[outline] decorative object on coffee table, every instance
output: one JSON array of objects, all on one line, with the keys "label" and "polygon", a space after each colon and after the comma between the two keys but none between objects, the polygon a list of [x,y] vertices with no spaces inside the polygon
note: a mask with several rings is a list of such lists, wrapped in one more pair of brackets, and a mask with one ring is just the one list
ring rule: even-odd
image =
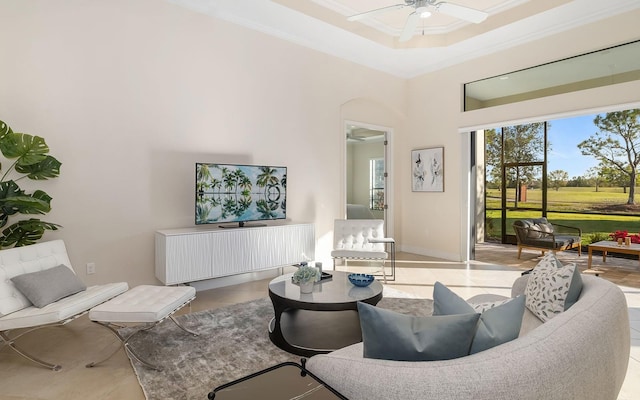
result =
[{"label": "decorative object on coffee table", "polygon": [[370,285],[374,280],[375,279],[373,275],[356,273],[348,274],[348,278],[351,283],[356,286],[361,287],[365,287]]},{"label": "decorative object on coffee table", "polygon": [[315,282],[320,280],[320,274],[319,270],[313,267],[303,265],[292,275],[293,282],[298,284],[300,288],[300,292],[308,294],[313,292],[313,287]]}]

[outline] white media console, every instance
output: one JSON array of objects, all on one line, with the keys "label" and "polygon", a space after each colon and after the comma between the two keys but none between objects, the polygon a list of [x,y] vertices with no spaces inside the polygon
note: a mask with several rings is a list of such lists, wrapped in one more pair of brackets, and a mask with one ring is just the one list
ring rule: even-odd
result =
[{"label": "white media console", "polygon": [[155,273],[157,278],[166,285],[172,285],[276,268],[314,259],[315,243],[315,231],[314,224],[289,224],[225,229],[208,227],[164,230],[157,231],[155,235]]}]

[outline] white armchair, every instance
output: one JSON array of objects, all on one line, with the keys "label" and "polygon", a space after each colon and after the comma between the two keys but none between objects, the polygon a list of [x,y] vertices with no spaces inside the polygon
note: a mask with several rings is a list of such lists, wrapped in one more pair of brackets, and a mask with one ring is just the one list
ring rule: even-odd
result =
[{"label": "white armchair", "polygon": [[[337,219],[334,223],[334,245],[331,254],[334,264],[335,269],[335,259],[352,260],[374,260],[381,261],[382,265],[382,277],[386,283],[388,276],[390,280],[395,280],[395,242],[393,238],[386,238],[384,234],[384,221],[376,219]],[[391,275],[385,274],[385,261],[390,257],[386,250],[387,243],[390,247],[391,263]]]},{"label": "white armchair", "polygon": [[[61,298],[46,305],[35,306],[12,282],[12,278],[29,273],[51,270],[62,265],[69,268],[69,274],[74,274],[63,240],[54,240],[21,247],[0,250],[0,349],[6,346],[21,356],[35,363],[55,371],[61,369],[60,365],[47,362],[33,356],[17,345],[16,341],[23,336],[38,329],[54,326],[63,326],[88,312],[91,308],[127,291],[129,285],[125,282],[113,283],[91,286],[77,293]],[[70,286],[58,278],[50,281],[30,282],[30,291],[37,295],[47,294],[49,298],[53,293]],[[15,329],[18,333],[14,334]]]}]

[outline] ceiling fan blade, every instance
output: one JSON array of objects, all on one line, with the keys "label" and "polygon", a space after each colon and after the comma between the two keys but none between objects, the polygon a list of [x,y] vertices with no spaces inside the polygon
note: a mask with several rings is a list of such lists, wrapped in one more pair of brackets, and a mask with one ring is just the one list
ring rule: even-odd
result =
[{"label": "ceiling fan blade", "polygon": [[450,16],[474,23],[481,23],[488,17],[488,13],[468,7],[446,2],[442,2],[434,5],[437,11]]},{"label": "ceiling fan blade", "polygon": [[398,4],[389,6],[369,11],[353,15],[347,18],[348,21],[356,21],[365,18],[388,12],[397,9],[404,8],[408,4]]},{"label": "ceiling fan blade", "polygon": [[412,12],[408,17],[403,30],[399,38],[399,42],[404,42],[409,40],[414,34],[420,19],[420,15],[416,12]]}]

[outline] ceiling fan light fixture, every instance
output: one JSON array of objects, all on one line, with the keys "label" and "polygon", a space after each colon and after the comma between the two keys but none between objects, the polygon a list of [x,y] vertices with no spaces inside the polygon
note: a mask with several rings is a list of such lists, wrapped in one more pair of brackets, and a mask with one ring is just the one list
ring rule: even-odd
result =
[{"label": "ceiling fan light fixture", "polygon": [[418,7],[415,12],[419,15],[420,18],[425,19],[431,16],[432,14],[428,9],[427,7]]},{"label": "ceiling fan light fixture", "polygon": [[372,10],[349,16],[346,20],[353,21],[373,16],[377,14],[382,14],[392,10],[407,7],[415,9],[408,16],[403,29],[398,39],[399,42],[405,42],[411,39],[416,32],[416,29],[419,24],[421,19],[429,18],[432,14],[431,10],[473,23],[481,23],[487,18],[489,14],[483,11],[460,5],[437,0],[405,0],[404,3],[397,4]]}]

